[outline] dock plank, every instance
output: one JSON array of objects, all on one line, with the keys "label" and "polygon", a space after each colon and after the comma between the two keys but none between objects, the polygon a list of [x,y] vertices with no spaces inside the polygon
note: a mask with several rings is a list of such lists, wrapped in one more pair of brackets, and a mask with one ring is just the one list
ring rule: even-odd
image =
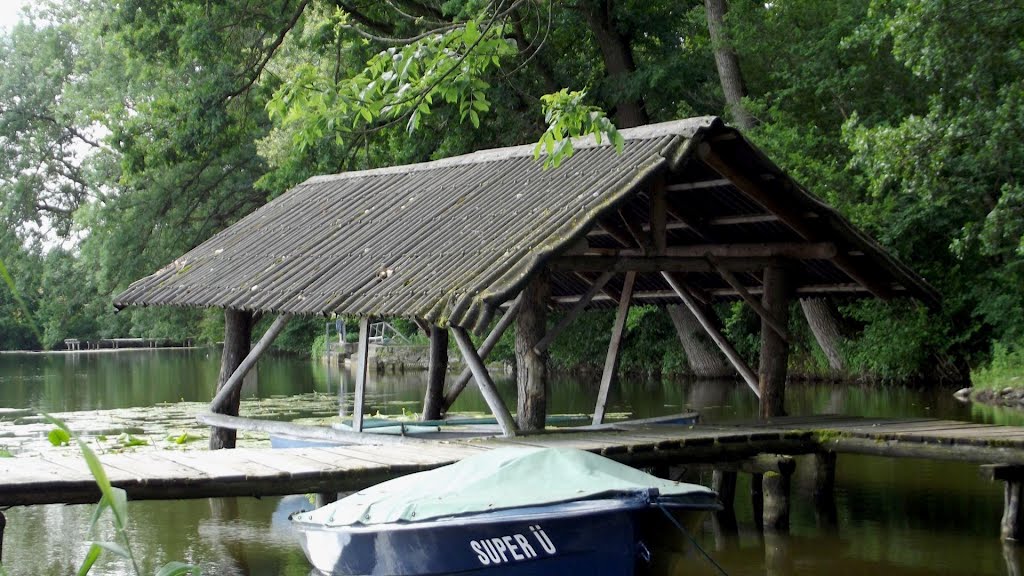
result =
[{"label": "dock plank", "polygon": [[[833,414],[779,418],[765,421],[683,425],[638,424],[579,431],[564,430],[506,438],[458,439],[377,445],[370,444],[277,450],[251,448],[211,452],[184,450],[143,451],[99,455],[113,483],[126,489],[131,499],[170,499],[215,496],[249,496],[351,490],[416,471],[430,469],[503,446],[569,447],[589,450],[637,466],[707,462],[737,462],[764,452],[795,455],[812,451],[852,452],[893,457],[944,459],[983,463],[1024,464],[1024,427],[1001,426],[930,418],[859,418]],[[83,459],[76,454],[57,452],[42,457],[0,458],[0,506],[64,502],[73,503],[95,501],[99,493]]]}]

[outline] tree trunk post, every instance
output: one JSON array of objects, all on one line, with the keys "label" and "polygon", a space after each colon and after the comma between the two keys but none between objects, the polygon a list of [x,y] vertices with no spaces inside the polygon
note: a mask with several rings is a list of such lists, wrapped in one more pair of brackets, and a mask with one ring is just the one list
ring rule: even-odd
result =
[{"label": "tree trunk post", "polygon": [[[225,332],[220,371],[218,378],[217,392],[220,392],[250,352],[253,322],[253,316],[250,312],[227,308],[225,312]],[[210,433],[209,448],[213,450],[235,448],[237,433],[234,429],[212,428]],[[235,416],[239,414],[241,391],[241,385],[234,387],[221,406],[210,407],[214,412]]]},{"label": "tree trunk post", "polygon": [[448,363],[448,331],[431,323],[429,330],[429,360],[427,386],[422,414],[422,420],[436,420],[441,418],[444,407],[444,386]]},{"label": "tree trunk post", "polygon": [[[758,383],[760,402],[760,418],[766,419],[785,415],[784,403],[789,351],[789,344],[762,318],[761,327],[761,341]],[[764,291],[762,302],[764,308],[783,325],[787,325],[789,316],[790,289],[789,274],[785,268],[779,265],[771,265],[764,270]]]},{"label": "tree trunk post", "polygon": [[369,317],[361,317],[359,321],[358,352],[354,400],[352,410],[352,429],[356,432],[362,432],[363,424],[363,416],[365,400],[365,391],[368,377],[369,357],[369,328],[371,320]]},{"label": "tree trunk post", "polygon": [[547,302],[550,291],[549,275],[545,270],[534,276],[523,291],[521,308],[516,318],[515,349],[517,368],[517,425],[521,431],[544,430],[546,419],[546,399],[548,383],[546,353],[539,353],[535,349],[546,333],[547,313]]}]

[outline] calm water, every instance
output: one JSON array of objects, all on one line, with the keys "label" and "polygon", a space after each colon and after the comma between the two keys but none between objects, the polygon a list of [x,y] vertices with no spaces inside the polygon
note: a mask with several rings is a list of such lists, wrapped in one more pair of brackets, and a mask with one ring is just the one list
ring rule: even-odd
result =
[{"label": "calm water", "polygon": [[[740,537],[718,542],[708,527],[697,538],[730,575],[827,573],[836,576],[870,573],[905,575],[944,574],[1005,574],[1022,560],[1017,549],[1004,549],[997,538],[1002,504],[1001,486],[980,479],[975,465],[841,455],[837,471],[838,530],[822,531],[817,528],[804,480],[798,471],[792,509],[793,528],[789,536],[762,538],[751,529],[745,478],[741,477],[737,500]],[[129,504],[132,543],[147,575],[171,559],[200,564],[207,575],[308,575],[310,570],[287,525],[287,513],[305,505],[302,496],[284,498],[196,500],[172,502],[136,502]],[[159,402],[211,399],[220,356],[216,350],[175,350],[69,355],[0,355],[0,407],[66,411],[152,405]],[[40,506],[9,509],[3,549],[4,568],[12,575],[64,575],[73,573],[86,553],[91,506]],[[957,404],[948,391],[934,392],[852,386],[790,385],[786,406],[791,414],[840,413],[869,416],[927,416],[1024,425],[1024,414]],[[696,408],[709,421],[753,416],[757,411],[754,396],[741,384],[716,382],[626,381],[613,394],[609,409],[642,418]],[[338,369],[302,360],[274,357],[261,360],[257,386],[247,390],[247,395],[267,396],[317,391],[332,399],[349,381]],[[370,381],[371,412],[398,414],[405,410],[418,411],[424,385],[420,375],[385,375]],[[563,379],[552,384],[551,411],[555,413],[590,413],[596,396],[596,379]],[[666,557],[667,574],[715,574],[714,570],[695,554]],[[469,389],[453,409],[461,411],[484,411],[487,406]],[[127,566],[110,560],[94,570],[93,574],[131,574]],[[514,405],[513,384],[506,379],[498,383],[507,401]]]}]

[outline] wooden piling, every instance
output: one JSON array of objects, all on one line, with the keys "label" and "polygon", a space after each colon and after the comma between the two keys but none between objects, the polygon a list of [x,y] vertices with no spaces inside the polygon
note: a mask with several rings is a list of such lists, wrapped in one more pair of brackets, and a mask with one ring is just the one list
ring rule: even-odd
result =
[{"label": "wooden piling", "polygon": [[1019,542],[1024,540],[1024,510],[1022,510],[1024,485],[1019,479],[1004,481],[1004,509],[1001,524],[1001,539],[1005,541],[1012,541]]},{"label": "wooden piling", "polygon": [[719,500],[723,507],[723,511],[733,511],[735,506],[734,502],[736,489],[737,475],[737,471],[715,469],[712,474],[712,488],[718,495]]},{"label": "wooden piling", "polygon": [[[760,403],[760,418],[765,419],[785,415],[784,402],[789,350],[789,344],[773,327],[771,323],[762,318],[760,358],[758,374],[758,383]],[[764,270],[762,305],[766,312],[782,326],[788,325],[791,286],[788,269],[781,265],[771,265]]]},{"label": "wooden piling", "polygon": [[521,294],[521,306],[516,320],[515,349],[517,368],[517,423],[519,430],[544,430],[546,417],[546,400],[548,381],[546,353],[538,353],[537,346],[545,335],[547,319],[547,302],[550,292],[549,274],[545,270],[534,275]]},{"label": "wooden piling", "polygon": [[[218,393],[225,388],[232,376],[250,352],[253,321],[252,312],[227,308],[225,312],[225,334],[217,389]],[[237,432],[233,429],[211,428],[209,446],[211,450],[235,447]],[[234,416],[239,414],[241,391],[241,385],[232,388],[222,404],[210,407],[214,412]]]},{"label": "wooden piling", "polygon": [[6,518],[2,511],[0,511],[0,564],[2,564],[3,554],[2,556],[3,546],[3,541],[4,533],[6,525]]},{"label": "wooden piling", "polygon": [[763,504],[763,529],[767,532],[785,532],[789,530],[790,522],[790,501],[791,477],[795,467],[795,461],[788,457],[779,457],[778,471],[769,471],[764,474],[762,480]]},{"label": "wooden piling", "polygon": [[427,386],[422,414],[422,420],[436,420],[441,418],[444,407],[444,386],[448,363],[448,331],[431,323],[429,330],[429,358]]},{"label": "wooden piling", "polygon": [[834,491],[835,482],[836,454],[832,452],[822,452],[813,454],[808,457],[812,465],[813,489],[812,498],[815,511],[816,522],[819,530],[828,531],[834,531],[838,525],[838,517]]},{"label": "wooden piling", "polygon": [[711,487],[718,495],[719,502],[723,505],[722,510],[716,511],[712,517],[712,529],[716,544],[716,549],[723,550],[738,533],[738,524],[735,512],[735,499],[737,476],[736,470],[724,470],[716,468],[712,474],[712,483]]}]

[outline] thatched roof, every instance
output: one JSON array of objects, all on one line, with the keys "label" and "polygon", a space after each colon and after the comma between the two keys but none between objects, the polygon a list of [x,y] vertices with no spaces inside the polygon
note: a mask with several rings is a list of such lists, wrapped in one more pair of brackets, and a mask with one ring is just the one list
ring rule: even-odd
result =
[{"label": "thatched roof", "polygon": [[[516,296],[534,272],[550,265],[553,303],[569,304],[578,299],[602,269],[640,269],[634,299],[653,302],[676,301],[656,269],[670,260],[672,270],[686,273],[687,283],[707,299],[736,297],[735,285],[723,280],[723,267],[754,294],[759,290],[759,267],[782,258],[793,264],[798,294],[850,294],[871,292],[886,298],[902,291],[934,305],[939,299],[932,288],[831,209],[804,191],[734,130],[712,116],[659,124],[621,131],[627,142],[622,154],[590,140],[577,143],[575,156],[558,168],[543,171],[530,146],[490,150],[432,162],[311,178],[218,234],[154,274],[137,281],[115,299],[115,305],[223,307],[278,313],[413,317],[436,323],[480,327],[497,307]],[[653,208],[654,185],[665,191],[665,209]],[[614,302],[614,289],[595,299],[595,305]],[[660,231],[662,240],[652,240],[651,230]]]}]

